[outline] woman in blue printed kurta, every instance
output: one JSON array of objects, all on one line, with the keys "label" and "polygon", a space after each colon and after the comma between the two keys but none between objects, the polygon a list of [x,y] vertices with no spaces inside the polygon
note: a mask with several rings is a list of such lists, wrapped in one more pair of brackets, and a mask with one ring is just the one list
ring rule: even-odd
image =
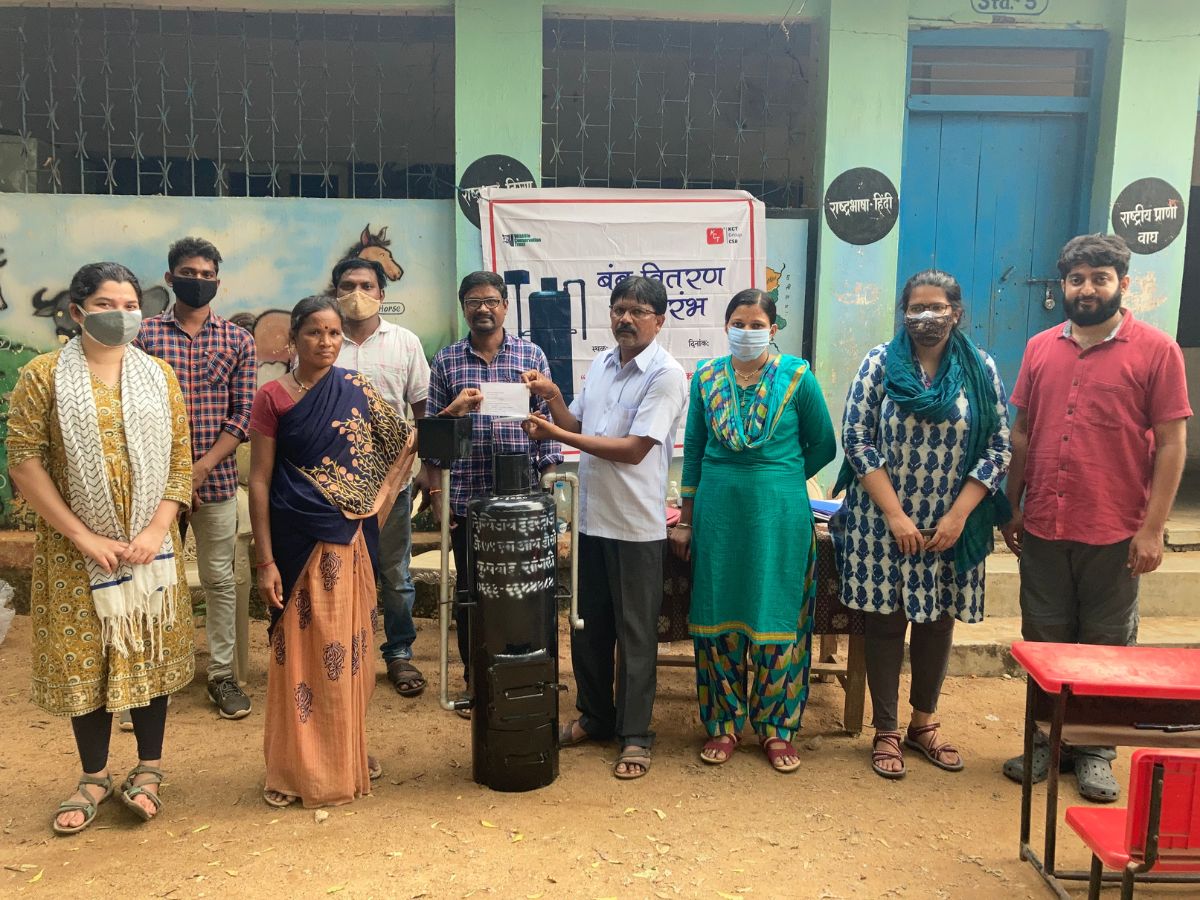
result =
[{"label": "woman in blue printed kurta", "polygon": [[842,438],[846,461],[837,487],[847,487],[844,506],[833,526],[840,550],[842,603],[866,612],[866,659],[876,728],[871,765],[880,776],[898,779],[905,771],[897,722],[898,684],[906,629],[911,621],[912,718],[903,742],[949,772],[964,767],[957,749],[939,738],[934,715],[948,661],[954,620],[977,623],[984,617],[984,560],[992,548],[993,525],[1009,519],[1001,484],[1010,455],[1005,392],[994,362],[957,328],[962,314],[961,290],[952,276],[932,270],[913,275],[904,288],[901,303],[905,323],[891,343],[877,346],[868,353],[850,390],[843,418]]}]

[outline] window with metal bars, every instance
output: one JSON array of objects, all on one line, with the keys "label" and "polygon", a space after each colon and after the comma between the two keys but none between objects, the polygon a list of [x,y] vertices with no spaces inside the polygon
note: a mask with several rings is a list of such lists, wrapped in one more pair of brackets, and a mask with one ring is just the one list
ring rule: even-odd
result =
[{"label": "window with metal bars", "polygon": [[803,207],[814,178],[816,153],[822,139],[817,94],[812,88],[812,29],[802,22],[784,30],[777,24],[556,18],[544,21],[542,185],[665,188],[738,188],[755,194],[771,208]]},{"label": "window with metal bars", "polygon": [[384,198],[448,198],[453,196],[453,21],[451,16],[269,12],[221,12],[193,9],[38,7],[0,7],[0,190],[50,193],[209,196]]},{"label": "window with metal bars", "polygon": [[912,95],[975,96],[1088,97],[1091,86],[1092,51],[1084,48],[1058,48],[951,46],[922,45],[913,47],[910,86]]}]

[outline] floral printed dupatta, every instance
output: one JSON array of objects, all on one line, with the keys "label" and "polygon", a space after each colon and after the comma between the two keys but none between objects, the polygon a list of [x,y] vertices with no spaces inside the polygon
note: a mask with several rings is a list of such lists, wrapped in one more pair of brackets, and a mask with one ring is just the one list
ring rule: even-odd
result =
[{"label": "floral printed dupatta", "polygon": [[276,442],[276,460],[270,490],[271,536],[277,564],[281,576],[285,605],[317,542],[350,545],[361,525],[373,564],[377,561],[379,522],[386,517],[411,468],[414,454],[414,430],[361,374],[334,367],[280,418]]}]

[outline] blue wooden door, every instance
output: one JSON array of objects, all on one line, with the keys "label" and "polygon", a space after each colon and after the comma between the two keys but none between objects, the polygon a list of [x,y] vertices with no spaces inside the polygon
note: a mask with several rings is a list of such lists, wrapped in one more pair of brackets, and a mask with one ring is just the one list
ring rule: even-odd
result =
[{"label": "blue wooden door", "polygon": [[962,285],[969,335],[997,361],[1007,389],[1012,389],[1028,337],[1063,320],[1060,291],[1055,287],[1047,310],[1047,281],[1057,280],[1056,258],[1063,243],[1078,232],[1081,209],[1087,208],[1084,153],[1086,116],[1074,115],[910,111],[900,192],[900,284],[917,271],[932,267],[951,272]]}]

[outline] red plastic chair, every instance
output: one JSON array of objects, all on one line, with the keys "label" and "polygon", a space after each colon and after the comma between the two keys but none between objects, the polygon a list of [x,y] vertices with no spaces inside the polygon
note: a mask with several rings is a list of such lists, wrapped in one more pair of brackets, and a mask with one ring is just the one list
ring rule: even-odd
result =
[{"label": "red plastic chair", "polygon": [[1122,900],[1133,898],[1134,876],[1148,871],[1161,872],[1196,873],[1196,878],[1182,877],[1174,880],[1200,883],[1200,750],[1162,750],[1138,749],[1132,756],[1128,808],[1074,807],[1066,809],[1066,821],[1093,853],[1089,885],[1089,900],[1099,900],[1104,867],[1122,872]]}]

